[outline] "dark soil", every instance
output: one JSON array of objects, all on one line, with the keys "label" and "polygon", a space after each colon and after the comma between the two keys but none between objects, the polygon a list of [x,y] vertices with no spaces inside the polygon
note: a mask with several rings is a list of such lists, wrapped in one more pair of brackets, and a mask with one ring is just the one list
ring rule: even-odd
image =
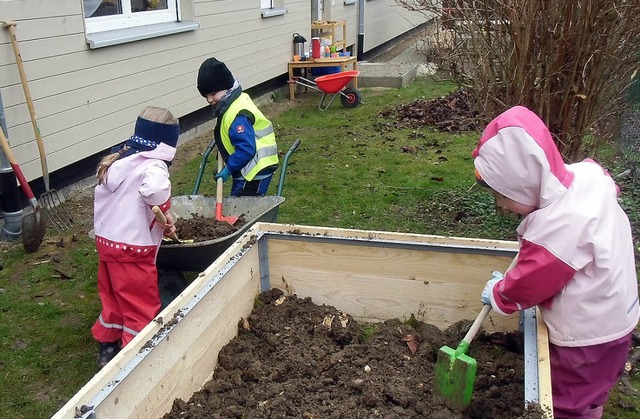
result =
[{"label": "dark soil", "polygon": [[252,314],[239,322],[239,334],[219,352],[219,364],[212,379],[188,401],[176,399],[165,419],[206,418],[392,418],[544,418],[538,404],[524,408],[523,336],[517,332],[480,335],[472,343],[469,355],[478,361],[473,402],[463,413],[449,408],[445,400],[433,393],[434,368],[438,350],[444,345],[455,348],[472,322],[459,322],[444,332],[433,326],[412,319],[408,322],[393,320],[375,324],[358,323],[348,315],[330,306],[318,306],[308,298],[298,298],[294,295],[284,296],[281,290],[274,289],[260,295]]},{"label": "dark soil", "polygon": [[219,221],[212,217],[204,217],[193,213],[191,219],[179,219],[175,221],[176,228],[176,232],[179,238],[183,240],[192,240],[195,242],[200,242],[225,237],[230,235],[239,230],[247,222],[245,217],[241,215],[233,225],[225,221]]}]

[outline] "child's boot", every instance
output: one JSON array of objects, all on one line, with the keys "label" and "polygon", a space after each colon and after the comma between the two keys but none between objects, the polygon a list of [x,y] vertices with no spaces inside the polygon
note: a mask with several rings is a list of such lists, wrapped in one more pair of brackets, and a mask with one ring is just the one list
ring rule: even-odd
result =
[{"label": "child's boot", "polygon": [[120,350],[120,346],[119,342],[99,342],[99,349],[97,359],[98,364],[99,368],[103,368],[109,361],[115,357]]}]

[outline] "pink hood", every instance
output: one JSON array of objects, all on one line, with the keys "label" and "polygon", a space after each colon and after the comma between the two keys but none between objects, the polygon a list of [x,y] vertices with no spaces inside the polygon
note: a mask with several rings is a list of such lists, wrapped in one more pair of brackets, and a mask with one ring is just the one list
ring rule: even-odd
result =
[{"label": "pink hood", "polygon": [[486,183],[497,192],[521,204],[541,208],[546,206],[558,199],[567,189],[573,180],[573,173],[568,171],[548,129],[540,118],[526,107],[516,106],[501,114],[490,122],[485,129],[478,144],[473,153],[475,167]]}]

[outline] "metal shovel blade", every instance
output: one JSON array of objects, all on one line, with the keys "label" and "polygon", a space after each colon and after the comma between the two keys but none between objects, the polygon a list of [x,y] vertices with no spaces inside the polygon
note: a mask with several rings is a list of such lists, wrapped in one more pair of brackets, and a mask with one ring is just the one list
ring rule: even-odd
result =
[{"label": "metal shovel blade", "polygon": [[47,224],[47,210],[39,207],[34,210],[25,209],[22,221],[22,240],[24,249],[28,253],[32,253],[38,250],[43,241],[46,232]]},{"label": "metal shovel blade", "polygon": [[476,360],[465,354],[460,354],[464,349],[458,351],[446,346],[442,346],[438,352],[435,370],[435,388],[436,392],[448,400],[452,408],[462,410],[468,406],[471,401],[477,366]]},{"label": "metal shovel blade", "polygon": [[235,224],[237,221],[239,217],[237,216],[223,216],[222,213],[223,211],[222,202],[217,202],[215,208],[216,209],[215,214],[215,219],[220,222],[225,222],[231,225]]}]

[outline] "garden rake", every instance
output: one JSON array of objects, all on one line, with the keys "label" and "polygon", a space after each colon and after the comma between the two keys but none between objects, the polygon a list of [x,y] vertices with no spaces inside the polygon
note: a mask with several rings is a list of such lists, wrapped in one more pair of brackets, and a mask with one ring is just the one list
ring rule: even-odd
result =
[{"label": "garden rake", "polygon": [[2,21],[3,26],[8,30],[20,77],[31,119],[40,156],[45,191],[40,197],[38,201],[41,207],[47,209],[48,219],[57,231],[61,232],[70,228],[73,226],[73,218],[64,204],[64,200],[60,194],[55,190],[50,189],[49,176],[46,157],[46,153],[38,125],[32,98],[27,80],[23,62],[18,45],[15,29],[16,23],[12,21]]}]

